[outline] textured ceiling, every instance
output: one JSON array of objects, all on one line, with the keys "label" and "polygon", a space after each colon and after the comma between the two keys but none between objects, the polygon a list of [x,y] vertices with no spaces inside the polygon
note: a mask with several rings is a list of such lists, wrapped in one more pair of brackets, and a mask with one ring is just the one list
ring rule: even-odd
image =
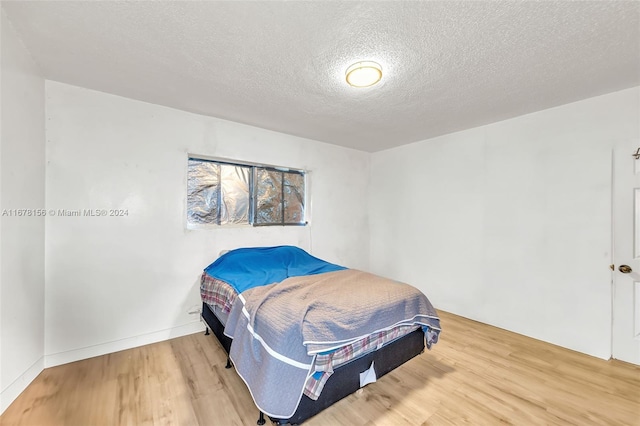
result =
[{"label": "textured ceiling", "polygon": [[[552,1],[422,2],[278,2],[210,2],[2,1],[2,7],[46,78],[163,105],[372,152],[508,118],[640,84],[640,3],[615,1],[587,2]],[[366,89],[350,88],[344,81],[344,71],[353,61],[374,59],[384,67],[382,84]]]}]

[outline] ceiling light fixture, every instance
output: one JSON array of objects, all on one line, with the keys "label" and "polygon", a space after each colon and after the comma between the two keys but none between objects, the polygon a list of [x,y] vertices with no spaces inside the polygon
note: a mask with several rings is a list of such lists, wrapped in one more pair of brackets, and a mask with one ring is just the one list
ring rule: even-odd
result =
[{"label": "ceiling light fixture", "polygon": [[382,68],[378,63],[371,61],[361,61],[354,64],[347,68],[346,73],[346,80],[349,85],[360,88],[373,86],[381,80],[382,76]]}]

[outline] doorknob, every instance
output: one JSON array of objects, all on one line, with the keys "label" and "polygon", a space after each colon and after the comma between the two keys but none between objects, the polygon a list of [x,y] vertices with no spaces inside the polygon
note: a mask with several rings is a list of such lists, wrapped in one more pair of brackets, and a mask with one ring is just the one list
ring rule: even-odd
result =
[{"label": "doorknob", "polygon": [[618,269],[619,269],[620,272],[627,274],[632,272],[632,268],[630,266],[626,265],[620,265]]}]

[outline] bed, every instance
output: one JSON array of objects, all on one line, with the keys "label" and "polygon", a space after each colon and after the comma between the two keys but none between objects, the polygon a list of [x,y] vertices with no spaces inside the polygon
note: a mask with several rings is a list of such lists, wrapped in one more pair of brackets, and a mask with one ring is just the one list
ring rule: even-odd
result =
[{"label": "bed", "polygon": [[317,259],[299,248],[290,246],[237,249],[224,254],[204,270],[201,281],[202,315],[208,327],[218,339],[228,355],[227,367],[234,367],[247,386],[260,413],[257,424],[265,424],[265,415],[278,424],[298,424],[406,362],[437,342],[440,326],[436,313],[426,296],[413,287],[361,271],[349,269]]}]

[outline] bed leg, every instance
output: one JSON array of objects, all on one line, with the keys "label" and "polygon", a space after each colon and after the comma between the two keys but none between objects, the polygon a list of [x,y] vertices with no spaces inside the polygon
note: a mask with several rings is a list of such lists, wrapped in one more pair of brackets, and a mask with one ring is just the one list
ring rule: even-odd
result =
[{"label": "bed leg", "polygon": [[[232,368],[232,364],[229,355],[227,358],[227,363],[225,367],[227,369],[228,369]],[[262,424],[264,424],[263,422]]]},{"label": "bed leg", "polygon": [[260,412],[258,422],[257,420],[257,425],[264,425],[266,422],[263,412]]},{"label": "bed leg", "polygon": [[205,327],[205,333],[203,334],[207,335],[210,335],[210,332],[208,327]]}]

